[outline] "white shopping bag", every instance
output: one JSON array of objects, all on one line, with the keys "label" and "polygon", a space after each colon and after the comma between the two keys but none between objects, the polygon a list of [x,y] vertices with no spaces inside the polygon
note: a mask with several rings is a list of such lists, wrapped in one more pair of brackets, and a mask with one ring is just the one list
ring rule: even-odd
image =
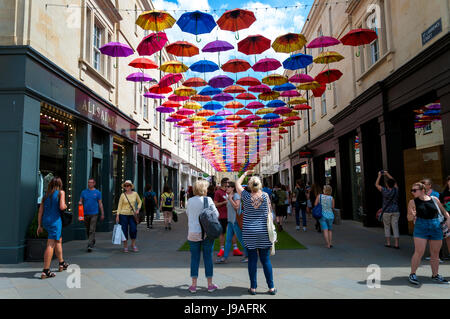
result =
[{"label": "white shopping bag", "polygon": [[120,224],[115,224],[114,226],[112,239],[112,243],[116,245],[120,245],[122,242],[122,241],[126,240],[126,238],[123,233],[122,228]]},{"label": "white shopping bag", "polygon": [[158,208],[156,211],[156,220],[160,220],[160,212]]}]

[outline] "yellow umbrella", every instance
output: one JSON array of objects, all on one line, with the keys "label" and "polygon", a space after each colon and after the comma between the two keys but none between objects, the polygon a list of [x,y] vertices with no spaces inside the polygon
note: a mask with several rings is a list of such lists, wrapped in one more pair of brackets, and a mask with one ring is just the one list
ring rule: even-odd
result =
[{"label": "yellow umbrella", "polygon": [[265,84],[270,85],[268,86],[280,85],[284,84],[288,82],[288,78],[282,75],[276,74],[272,74],[263,78],[262,81]]},{"label": "yellow umbrella", "polygon": [[183,107],[188,109],[197,110],[202,108],[200,104],[196,102],[188,102],[184,104]]},{"label": "yellow umbrella", "polygon": [[313,90],[321,87],[321,84],[316,81],[311,81],[313,82],[309,82],[303,83],[297,86],[297,89],[302,90]]},{"label": "yellow umbrella", "polygon": [[257,120],[253,122],[255,125],[259,125],[258,126],[267,124],[268,122],[267,120],[261,119],[262,120]]},{"label": "yellow umbrella", "polygon": [[161,65],[160,70],[167,73],[177,73],[186,72],[189,68],[181,62],[179,61],[169,61],[165,62]]},{"label": "yellow umbrella", "polygon": [[281,114],[281,116],[287,117],[296,116],[300,113],[299,112],[295,110],[293,110],[289,113]]},{"label": "yellow umbrella", "polygon": [[165,11],[157,10],[152,10],[150,11],[146,11],[141,14],[138,18],[135,23],[143,29],[146,30],[150,30],[158,32],[170,28],[174,25],[176,21],[170,14]]},{"label": "yellow umbrella", "polygon": [[273,111],[276,109],[272,108],[260,108],[262,109],[258,109],[255,114],[260,115],[264,114],[273,113]]},{"label": "yellow umbrella", "polygon": [[190,119],[195,122],[204,121],[206,120],[206,118],[201,116],[192,116]]},{"label": "yellow umbrella", "polygon": [[272,47],[276,52],[291,53],[291,52],[298,51],[303,48],[307,41],[304,35],[300,34],[293,33],[289,33],[284,35],[283,35],[276,38],[274,42],[272,43]]},{"label": "yellow umbrella", "polygon": [[342,55],[337,52],[333,51],[325,51],[327,52],[323,52],[316,57],[313,61],[315,62],[313,63],[323,64],[327,64],[340,61],[345,58]]},{"label": "yellow umbrella", "polygon": [[305,98],[301,97],[298,97],[294,98],[288,101],[288,103],[289,105],[300,104],[306,103],[308,101]]},{"label": "yellow umbrella", "polygon": [[[180,88],[175,89],[174,94],[178,95],[179,96],[191,96],[196,94],[198,92],[194,89],[189,87],[183,86],[178,87]],[[199,103],[195,102],[191,102],[189,103],[194,103],[202,108],[201,107]]]},{"label": "yellow umbrella", "polygon": [[273,100],[277,99],[280,95],[280,93],[276,91],[270,91],[268,92],[260,93],[258,96],[259,99],[265,101]]}]

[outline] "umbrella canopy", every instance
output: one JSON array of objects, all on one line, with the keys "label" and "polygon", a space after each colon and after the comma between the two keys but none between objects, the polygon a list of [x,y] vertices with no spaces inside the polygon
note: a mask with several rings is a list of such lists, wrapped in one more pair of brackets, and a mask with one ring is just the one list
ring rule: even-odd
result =
[{"label": "umbrella canopy", "polygon": [[271,90],[272,89],[268,86],[264,84],[260,84],[260,85],[253,86],[248,89],[248,91],[258,93],[270,92]]},{"label": "umbrella canopy", "polygon": [[236,73],[241,72],[243,72],[249,69],[250,69],[251,65],[246,61],[241,59],[233,59],[231,60],[230,60],[221,66],[222,70],[226,72]]},{"label": "umbrella canopy", "polygon": [[238,115],[229,115],[231,116],[227,116],[226,119],[226,120],[231,121],[238,121],[243,120],[241,119],[243,118]]},{"label": "umbrella canopy", "polygon": [[343,75],[342,72],[336,69],[328,69],[330,70],[326,70],[319,73],[315,78],[316,81],[323,84],[330,83],[336,81]]},{"label": "umbrella canopy", "polygon": [[236,31],[248,28],[256,21],[255,15],[252,11],[240,9],[236,9],[232,10],[228,10],[216,21],[220,29],[225,30],[236,32]]},{"label": "umbrella canopy", "polygon": [[218,110],[223,108],[223,107],[220,103],[214,102],[209,102],[207,103],[202,107],[206,110]]},{"label": "umbrella canopy", "polygon": [[220,76],[216,76],[210,79],[208,83],[211,87],[216,88],[224,88],[233,84],[234,82],[234,80],[224,75],[218,75]]},{"label": "umbrella canopy", "polygon": [[178,112],[171,114],[170,117],[177,119],[183,120],[181,119],[187,119],[187,116],[179,114],[178,113]]},{"label": "umbrella canopy", "polygon": [[378,37],[376,32],[374,30],[368,29],[363,29],[359,28],[361,29],[356,29],[350,30],[347,34],[343,36],[340,40],[344,45],[357,46],[362,45],[369,44],[373,41]]},{"label": "umbrella canopy", "polygon": [[327,64],[340,61],[345,58],[340,54],[338,52],[330,51],[326,51],[321,53],[315,58],[313,59],[314,63],[323,64]]},{"label": "umbrella canopy", "polygon": [[262,103],[258,101],[252,101],[254,102],[250,102],[246,107],[248,109],[259,109],[264,107],[265,105]]},{"label": "umbrella canopy", "polygon": [[137,72],[131,74],[126,77],[126,80],[134,82],[148,82],[152,80],[152,78],[148,75],[145,74],[141,72]]},{"label": "umbrella canopy", "polygon": [[202,122],[206,120],[206,118],[202,116],[196,116],[198,115],[190,117],[190,121],[191,120],[195,122]]},{"label": "umbrella canopy", "polygon": [[289,78],[289,82],[294,83],[303,83],[310,82],[314,81],[314,78],[306,74],[300,73],[301,74],[296,74]]},{"label": "umbrella canopy", "polygon": [[197,112],[197,115],[202,116],[211,116],[215,114],[213,111],[209,110],[201,110]]},{"label": "umbrella canopy", "polygon": [[143,39],[139,44],[137,48],[137,50],[140,56],[147,55],[151,55],[161,50],[168,41],[167,36],[166,34],[162,32],[157,32],[159,33],[153,33],[143,38]]},{"label": "umbrella canopy", "polygon": [[236,84],[244,86],[253,86],[260,85],[261,83],[259,80],[253,77],[246,77],[239,79],[236,83]]},{"label": "umbrella canopy", "polygon": [[130,66],[135,68],[144,69],[157,69],[158,67],[158,65],[156,63],[149,59],[145,58],[136,58],[128,64]]},{"label": "umbrella canopy", "polygon": [[281,100],[273,100],[269,102],[268,101],[267,107],[275,108],[277,107],[284,106],[287,104]]},{"label": "umbrella canopy", "polygon": [[148,91],[151,93],[160,94],[166,94],[172,92],[173,90],[170,86],[164,87],[162,87],[158,84],[154,84],[156,85],[151,86]]},{"label": "umbrella canopy", "polygon": [[181,102],[188,100],[190,98],[187,96],[181,96],[174,94],[173,94],[168,97],[168,98],[170,101]]},{"label": "umbrella canopy", "polygon": [[201,95],[197,94],[192,96],[191,97],[190,99],[194,101],[201,102],[208,102],[212,100],[212,98],[210,96],[206,95]]},{"label": "umbrella canopy", "polygon": [[173,101],[166,101],[161,105],[163,106],[175,108],[181,107],[181,104],[177,102]]},{"label": "umbrella canopy", "polygon": [[158,84],[161,87],[167,87],[172,85],[175,84],[182,79],[182,75],[178,73],[170,73],[172,74],[168,74],[163,77]]},{"label": "umbrella canopy", "polygon": [[198,110],[202,108],[202,107],[199,103],[195,102],[188,102],[183,105],[183,106],[185,109]]},{"label": "umbrella canopy", "polygon": [[291,108],[285,106],[281,106],[281,107],[276,108],[273,113],[278,114],[286,114],[291,112],[292,111]]},{"label": "umbrella canopy", "polygon": [[[265,114],[274,113],[272,112],[276,109],[272,108],[263,108],[259,109],[254,113],[258,115]],[[279,117],[278,115],[277,117]]]},{"label": "umbrella canopy", "polygon": [[222,92],[220,89],[211,87],[210,88],[209,86],[204,88],[197,94],[205,96],[211,95],[215,95],[218,94]]},{"label": "umbrella canopy", "polygon": [[213,116],[212,116],[208,118],[207,119],[208,122],[218,122],[223,121],[226,119],[220,116],[215,115]]},{"label": "umbrella canopy", "polygon": [[312,109],[309,105],[305,104],[299,104],[294,106],[294,110],[305,110]]},{"label": "umbrella canopy", "polygon": [[252,112],[247,109],[243,109],[239,110],[236,114],[237,115],[249,115],[253,114]]},{"label": "umbrella canopy", "polygon": [[188,42],[184,41],[177,41],[167,46],[166,49],[167,52],[176,56],[183,57],[191,57],[199,54],[199,48],[194,45]]},{"label": "umbrella canopy", "polygon": [[307,43],[307,48],[319,48],[332,46],[342,43],[337,39],[332,37],[326,36],[321,36],[317,38],[316,38],[313,40],[308,44]]},{"label": "umbrella canopy", "polygon": [[307,100],[305,98],[299,97],[295,97],[297,98],[294,98],[288,101],[288,104],[291,105],[307,103]]},{"label": "umbrella canopy", "polygon": [[260,60],[253,65],[252,68],[255,72],[266,72],[273,71],[281,67],[281,63],[277,60],[272,58],[266,58]]},{"label": "umbrella canopy", "polygon": [[103,54],[108,55],[114,57],[127,57],[133,54],[134,52],[132,48],[126,44],[125,44],[118,42],[110,42],[100,47],[99,51]]},{"label": "umbrella canopy", "polygon": [[225,105],[225,108],[230,109],[237,109],[244,108],[244,105],[241,103],[237,101],[233,101],[228,103]]},{"label": "umbrella canopy", "polygon": [[160,106],[156,108],[156,111],[163,113],[171,113],[175,111],[174,109],[169,107]]},{"label": "umbrella canopy", "polygon": [[283,97],[296,97],[300,96],[300,93],[298,91],[294,90],[288,90],[290,91],[285,91],[281,92],[280,96]]},{"label": "umbrella canopy", "polygon": [[216,113],[217,116],[226,116],[234,114],[231,111],[227,110],[222,110]]},{"label": "umbrella canopy", "polygon": [[321,87],[321,84],[316,81],[314,81],[307,83],[303,83],[297,86],[298,89],[301,90],[311,90],[316,89]]},{"label": "umbrella canopy", "polygon": [[143,29],[145,30],[160,31],[170,28],[174,25],[176,20],[168,13],[166,11],[156,10],[152,10],[150,11],[146,11],[139,15],[139,16],[135,23]]},{"label": "umbrella canopy", "polygon": [[268,113],[264,115],[263,118],[263,119],[270,120],[278,118],[280,118],[280,116],[278,114],[274,113]]},{"label": "umbrella canopy", "polygon": [[161,65],[160,70],[167,73],[177,73],[186,72],[189,68],[181,62],[179,61],[169,61],[165,62]]},{"label": "umbrella canopy", "polygon": [[209,53],[217,52],[221,52],[230,50],[234,49],[234,46],[226,41],[217,40],[209,43],[203,47],[202,52],[211,52]]},{"label": "umbrella canopy", "polygon": [[312,91],[314,97],[321,97],[325,91],[326,89],[326,85],[324,84],[322,84],[320,88],[314,89]]},{"label": "umbrella canopy", "polygon": [[[193,114],[196,112],[194,111],[195,110],[182,108],[180,109],[176,112],[176,114],[184,116]],[[174,117],[174,115],[171,116]]]},{"label": "umbrella canopy", "polygon": [[295,70],[303,68],[305,68],[309,65],[313,63],[313,59],[311,55],[301,54],[303,53],[300,53],[293,55],[286,59],[283,63],[283,67],[286,69],[291,70]]},{"label": "umbrella canopy", "polygon": [[276,85],[280,85],[288,82],[288,80],[285,76],[277,74],[272,74],[263,78],[262,81],[263,83],[271,86]]},{"label": "umbrella canopy", "polygon": [[206,86],[207,84],[207,82],[201,78],[197,77],[192,77],[194,78],[190,78],[183,83],[184,86],[191,87],[199,87]]},{"label": "umbrella canopy", "polygon": [[236,99],[245,100],[255,100],[256,98],[253,94],[247,93],[242,93],[238,95],[237,94]]},{"label": "umbrella canopy", "polygon": [[222,93],[215,95],[212,99],[216,101],[224,102],[228,101],[232,101],[234,99],[233,96],[227,93]]},{"label": "umbrella canopy", "polygon": [[293,84],[289,83],[284,83],[286,84],[278,85],[273,87],[273,91],[277,91],[281,92],[286,91],[295,90],[296,87]]},{"label": "umbrella canopy", "polygon": [[175,89],[174,94],[178,95],[179,96],[191,96],[197,93],[198,92],[194,89],[190,87],[182,86],[178,87],[180,88]]},{"label": "umbrella canopy", "polygon": [[164,95],[158,94],[147,92],[144,95],[144,97],[154,99],[164,99],[165,97]]},{"label": "umbrella canopy", "polygon": [[238,51],[243,53],[247,55],[260,54],[270,48],[271,40],[261,35],[251,35],[253,36],[248,36],[244,39],[239,42],[238,43]]},{"label": "umbrella canopy", "polygon": [[275,91],[271,91],[269,92],[265,92],[258,95],[258,98],[261,100],[266,101],[273,100],[277,99],[280,95],[280,93]]},{"label": "umbrella canopy", "polygon": [[219,66],[215,63],[211,61],[207,60],[201,60],[197,62],[196,62],[190,66],[190,69],[195,72],[203,73],[212,72],[219,70]]},{"label": "umbrella canopy", "polygon": [[224,89],[223,92],[228,93],[234,94],[239,93],[243,93],[247,91],[242,87],[238,85],[233,85]]},{"label": "umbrella canopy", "polygon": [[301,50],[306,43],[307,41],[304,35],[300,34],[292,33],[288,33],[280,36],[275,39],[276,40],[272,43],[272,47],[276,52],[289,53]]},{"label": "umbrella canopy", "polygon": [[[192,12],[186,12],[178,19],[177,24],[183,32],[190,33],[196,35],[209,33],[213,30],[216,25],[216,23],[212,15],[203,12],[197,11]],[[197,39],[198,43],[200,41]]]}]

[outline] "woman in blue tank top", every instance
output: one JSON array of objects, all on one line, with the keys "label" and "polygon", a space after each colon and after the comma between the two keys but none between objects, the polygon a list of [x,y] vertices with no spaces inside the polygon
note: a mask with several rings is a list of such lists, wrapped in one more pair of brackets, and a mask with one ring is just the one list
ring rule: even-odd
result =
[{"label": "woman in blue tank top", "polygon": [[69,265],[63,260],[62,242],[62,238],[61,234],[62,230],[62,223],[60,214],[61,210],[67,209],[67,206],[65,202],[65,193],[62,189],[62,180],[58,177],[54,177],[49,184],[47,192],[42,201],[39,209],[38,218],[38,227],[37,232],[38,236],[43,230],[44,227],[48,234],[47,247],[44,256],[44,267],[41,275],[41,279],[55,277],[54,273],[50,271],[50,266],[54,250],[59,260],[59,272],[66,270]]}]

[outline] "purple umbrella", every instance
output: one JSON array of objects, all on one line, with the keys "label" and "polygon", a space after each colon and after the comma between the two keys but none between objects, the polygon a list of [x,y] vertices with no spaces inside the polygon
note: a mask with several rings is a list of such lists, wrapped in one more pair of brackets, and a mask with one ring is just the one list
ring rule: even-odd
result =
[{"label": "purple umbrella", "polygon": [[225,41],[217,40],[212,42],[211,42],[204,46],[202,50],[202,52],[218,52],[218,64],[220,67],[220,52],[226,51],[234,49],[233,45]]},{"label": "purple umbrella", "polygon": [[163,32],[159,32],[157,33],[153,33],[145,37],[144,38],[139,44],[137,48],[137,50],[140,56],[147,55],[151,55],[156,52],[161,50],[168,41],[166,34]]},{"label": "purple umbrella", "polygon": [[221,121],[220,124],[223,125],[227,126],[235,124],[233,122],[228,120],[223,120],[225,121]]},{"label": "purple umbrella", "polygon": [[313,80],[315,79],[306,74],[300,73],[301,74],[296,74],[289,78],[289,82],[296,83],[307,83],[315,81]]},{"label": "purple umbrella", "polygon": [[300,93],[298,91],[294,90],[289,90],[291,91],[285,91],[281,93],[281,97],[296,97],[300,96]]},{"label": "purple umbrella", "polygon": [[234,80],[227,76],[223,75],[218,75],[220,76],[216,76],[210,79],[208,83],[211,87],[216,88],[224,88],[233,84],[234,82]]},{"label": "purple umbrella", "polygon": [[222,110],[217,113],[215,114],[218,116],[226,116],[234,114],[231,111],[227,110]]},{"label": "purple umbrella", "polygon": [[264,84],[260,84],[262,85],[253,86],[248,89],[248,91],[258,93],[270,92],[271,90],[272,89],[268,86]]},{"label": "purple umbrella", "polygon": [[175,109],[168,107],[161,106],[159,107],[158,108],[157,106],[156,111],[163,113],[171,113],[175,111]]},{"label": "purple umbrella", "polygon": [[148,92],[147,91],[144,95],[144,97],[154,99],[164,99],[165,97],[164,95],[156,94]]},{"label": "purple umbrella", "polygon": [[127,76],[126,80],[136,82],[148,82],[153,80],[151,77],[141,72],[135,72],[137,73],[133,73],[128,76]]},{"label": "purple umbrella", "polygon": [[212,99],[216,101],[227,102],[225,101],[230,101],[234,99],[233,96],[227,93],[222,93],[215,95]]},{"label": "purple umbrella", "polygon": [[114,57],[127,57],[133,54],[134,53],[133,49],[126,44],[125,44],[118,42],[110,42],[100,47],[99,51],[103,54],[108,55]]},{"label": "purple umbrella", "polygon": [[266,58],[260,60],[253,65],[252,68],[255,72],[266,72],[273,71],[281,67],[281,63],[277,60],[272,58]]},{"label": "purple umbrella", "polygon": [[166,119],[166,122],[178,122],[182,120],[183,119],[178,119],[169,117],[169,118]]},{"label": "purple umbrella", "polygon": [[326,36],[321,36],[317,38],[316,38],[310,42],[307,46],[307,48],[319,48],[332,46],[342,43],[337,39],[332,37]]}]

